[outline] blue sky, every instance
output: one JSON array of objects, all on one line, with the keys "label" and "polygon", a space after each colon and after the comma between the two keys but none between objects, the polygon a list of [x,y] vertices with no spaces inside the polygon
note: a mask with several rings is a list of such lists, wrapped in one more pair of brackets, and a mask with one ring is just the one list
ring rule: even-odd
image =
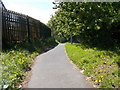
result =
[{"label": "blue sky", "polygon": [[50,18],[52,14],[55,14],[53,13],[57,10],[51,8],[54,6],[52,3],[54,0],[2,0],[6,8],[10,10],[18,12],[23,14],[28,15],[36,19],[37,19],[46,24]]}]

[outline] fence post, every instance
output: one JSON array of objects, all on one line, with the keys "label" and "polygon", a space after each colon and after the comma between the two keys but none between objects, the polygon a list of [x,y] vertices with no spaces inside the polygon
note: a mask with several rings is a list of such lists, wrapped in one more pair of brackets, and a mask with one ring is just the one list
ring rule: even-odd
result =
[{"label": "fence post", "polygon": [[[2,81],[2,69],[3,71],[2,64],[1,65],[2,62],[2,54],[1,56],[2,48],[2,5],[1,0],[0,1],[0,84]],[[0,90],[2,87],[2,85],[0,85]]]},{"label": "fence post", "polygon": [[2,50],[2,1],[0,0],[0,53]]},{"label": "fence post", "polygon": [[27,23],[28,35],[28,42],[30,43],[31,42],[30,39],[30,33],[29,22],[29,17],[27,15]]}]

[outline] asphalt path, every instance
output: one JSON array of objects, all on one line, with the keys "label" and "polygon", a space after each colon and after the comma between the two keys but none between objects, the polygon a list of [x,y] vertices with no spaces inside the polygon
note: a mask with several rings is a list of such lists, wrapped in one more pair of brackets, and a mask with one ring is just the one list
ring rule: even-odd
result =
[{"label": "asphalt path", "polygon": [[30,81],[28,83],[28,88],[93,88],[93,85],[89,82],[86,80],[86,76],[82,75],[78,70],[74,68],[74,66],[67,57],[65,51],[64,44],[60,44],[51,50],[37,57],[34,65],[32,68],[32,73]]}]

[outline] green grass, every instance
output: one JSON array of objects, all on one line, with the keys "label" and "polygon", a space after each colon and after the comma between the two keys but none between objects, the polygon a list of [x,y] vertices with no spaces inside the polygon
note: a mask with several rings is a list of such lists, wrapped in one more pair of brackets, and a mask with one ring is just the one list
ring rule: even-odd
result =
[{"label": "green grass", "polygon": [[111,51],[99,50],[96,48],[88,48],[80,44],[74,43],[72,44],[68,43],[64,46],[66,47],[66,51],[69,57],[73,62],[79,69],[84,70],[84,74],[88,76],[89,77],[91,77],[91,79],[94,83],[96,85],[100,88],[117,88],[120,83],[120,81],[118,84],[118,67],[117,62],[119,62],[120,60],[120,56],[116,53]]},{"label": "green grass", "polygon": [[47,49],[56,45],[56,44],[53,39],[49,38],[46,39],[38,40],[35,41],[35,40],[30,43],[27,43],[16,45],[10,49],[7,49],[2,52],[2,70],[3,68],[2,73],[2,82],[0,82],[0,85],[2,85],[2,88],[19,88],[19,86],[22,86],[18,84],[24,80],[26,73],[24,72],[31,70],[31,68],[30,68],[33,62],[34,62],[34,58],[38,55],[46,50],[49,50]]}]

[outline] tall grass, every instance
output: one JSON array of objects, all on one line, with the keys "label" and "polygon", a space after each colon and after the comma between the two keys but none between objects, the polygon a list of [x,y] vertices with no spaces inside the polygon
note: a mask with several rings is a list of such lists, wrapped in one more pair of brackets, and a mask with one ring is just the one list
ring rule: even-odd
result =
[{"label": "tall grass", "polygon": [[96,48],[90,48],[86,47],[81,44],[74,43],[72,44],[68,43],[64,46],[66,47],[66,51],[69,57],[73,62],[74,63],[78,66],[77,67],[84,71],[84,74],[91,78],[91,79],[94,83],[97,86],[101,88],[118,88],[118,87],[120,84],[120,82],[118,82],[118,64],[117,64],[120,60],[120,56],[116,53],[111,51],[101,50],[100,50]]}]

